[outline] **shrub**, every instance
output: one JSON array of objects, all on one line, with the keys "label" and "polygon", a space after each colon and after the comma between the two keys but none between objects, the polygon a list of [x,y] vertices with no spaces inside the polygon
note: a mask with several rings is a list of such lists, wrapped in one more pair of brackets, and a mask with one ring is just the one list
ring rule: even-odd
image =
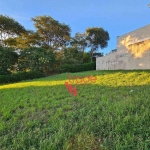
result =
[{"label": "shrub", "polygon": [[38,78],[46,76],[42,73],[38,72],[21,72],[19,73],[7,75],[0,75],[0,84],[12,83],[24,80],[28,80]]},{"label": "shrub", "polygon": [[65,64],[59,67],[59,72],[62,72],[60,73],[65,72],[73,72],[71,73],[75,72],[79,72],[91,70],[96,70],[96,63],[94,62],[90,63],[85,63],[78,65]]}]

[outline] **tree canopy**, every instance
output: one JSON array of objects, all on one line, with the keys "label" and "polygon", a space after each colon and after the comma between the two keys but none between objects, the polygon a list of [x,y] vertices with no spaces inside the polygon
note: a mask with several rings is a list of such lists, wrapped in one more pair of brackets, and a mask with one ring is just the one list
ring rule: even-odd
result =
[{"label": "tree canopy", "polygon": [[18,36],[13,38],[9,38],[5,40],[5,43],[11,47],[15,49],[19,49],[24,50],[22,49],[38,46],[40,46],[40,38],[37,32],[35,32],[31,30],[28,30],[24,33],[22,33]]},{"label": "tree canopy", "polygon": [[93,53],[96,52],[99,48],[102,49],[104,48],[107,47],[108,43],[109,38],[110,40],[109,33],[102,28],[100,27],[101,28],[97,28],[93,27],[95,28],[88,28],[86,29],[86,33],[87,37],[86,38],[88,47],[90,47],[91,59],[92,61]]},{"label": "tree canopy", "polygon": [[19,35],[22,33],[25,33],[26,31],[24,27],[12,18],[8,16],[0,15],[0,45],[2,46],[6,46],[5,41],[6,39],[18,36]]},{"label": "tree canopy", "polygon": [[78,50],[85,52],[84,51],[87,46],[86,37],[85,33],[78,33],[80,32],[76,33],[74,38],[72,38],[71,43],[71,45],[75,46],[79,49]]},{"label": "tree canopy", "polygon": [[52,17],[48,16],[38,16],[34,18],[32,18],[33,23],[34,21],[34,25],[36,28],[37,32],[41,38],[42,45],[47,48],[51,48],[50,47],[54,49],[55,50],[60,47],[62,47],[66,45],[70,38],[70,32],[71,30],[69,26],[64,24],[59,23],[58,21],[53,19]]},{"label": "tree canopy", "polygon": [[[0,54],[1,59],[0,62],[0,72],[6,73],[18,70],[21,71],[29,70],[34,71],[38,71],[46,73],[53,70],[58,68],[62,65],[70,65],[70,67],[82,64],[87,63],[91,60],[91,61],[95,61],[97,56],[102,56],[102,53],[99,53],[98,50],[107,47],[109,38],[109,33],[101,27],[97,28],[95,27],[91,28],[87,28],[85,32],[81,33],[77,32],[74,37],[71,37],[71,29],[69,26],[54,19],[50,16],[45,15],[43,16],[37,16],[31,19],[35,27],[35,31],[25,29],[22,25],[12,18],[8,16],[4,15],[0,15],[0,47],[1,45]],[[85,51],[89,49],[89,52]]]}]

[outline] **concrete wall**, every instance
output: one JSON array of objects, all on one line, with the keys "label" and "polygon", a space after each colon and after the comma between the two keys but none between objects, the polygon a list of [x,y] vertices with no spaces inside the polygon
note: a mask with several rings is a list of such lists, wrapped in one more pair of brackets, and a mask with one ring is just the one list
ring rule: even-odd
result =
[{"label": "concrete wall", "polygon": [[141,28],[126,34],[118,37],[117,40],[117,52],[114,52],[107,55],[103,57],[100,57],[96,59],[96,70],[116,70],[121,69],[125,70],[140,69],[150,69],[150,25],[148,25],[146,26]]}]

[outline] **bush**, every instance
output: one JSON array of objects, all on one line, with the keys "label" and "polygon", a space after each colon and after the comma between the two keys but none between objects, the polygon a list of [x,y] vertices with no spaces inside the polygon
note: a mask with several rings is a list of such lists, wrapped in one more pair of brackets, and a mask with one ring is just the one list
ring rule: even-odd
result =
[{"label": "bush", "polygon": [[21,72],[19,73],[7,75],[0,75],[0,84],[12,83],[24,80],[28,80],[42,77],[46,77],[45,76],[43,73],[37,72]]},{"label": "bush", "polygon": [[60,73],[65,72],[73,72],[71,73],[75,72],[79,72],[91,70],[96,70],[96,63],[94,62],[90,63],[84,63],[79,65],[75,65],[65,64],[59,67],[59,72],[62,72]]}]

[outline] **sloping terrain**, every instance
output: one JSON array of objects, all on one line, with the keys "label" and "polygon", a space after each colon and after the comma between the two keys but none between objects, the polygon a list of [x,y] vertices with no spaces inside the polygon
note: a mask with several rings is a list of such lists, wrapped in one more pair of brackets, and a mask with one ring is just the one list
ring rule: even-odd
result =
[{"label": "sloping terrain", "polygon": [[65,82],[69,82],[68,77],[68,73],[61,74],[39,79],[21,82],[19,83],[4,85],[0,86],[0,150],[21,150],[28,150],[26,149],[34,150],[83,150],[95,150],[108,149],[129,150],[133,149],[140,150],[146,150],[150,149],[150,71],[86,71],[88,72],[70,73],[70,76],[80,76],[84,77],[89,75],[97,78],[96,83],[88,83],[85,85],[81,85],[75,82],[72,86],[77,88],[77,97],[70,94],[66,88]]}]

